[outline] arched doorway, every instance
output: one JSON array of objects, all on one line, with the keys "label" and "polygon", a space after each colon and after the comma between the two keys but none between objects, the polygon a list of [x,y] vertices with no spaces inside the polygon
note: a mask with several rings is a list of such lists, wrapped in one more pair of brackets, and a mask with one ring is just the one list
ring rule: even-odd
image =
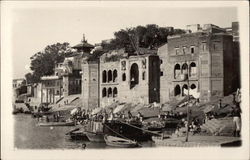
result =
[{"label": "arched doorway", "polygon": [[113,72],[113,82],[116,82],[117,80],[117,72],[116,68]]},{"label": "arched doorway", "polygon": [[182,66],[182,74],[187,74],[188,72],[188,67],[187,63],[184,63]]},{"label": "arched doorway", "polygon": [[196,63],[192,62],[190,65],[190,71],[189,72],[191,73],[189,73],[191,77],[193,77],[197,76],[197,70]]},{"label": "arched doorway", "polygon": [[117,97],[118,92],[116,86],[113,90],[113,97]]},{"label": "arched doorway", "polygon": [[102,97],[106,97],[107,95],[107,93],[106,88],[103,88],[102,93]]},{"label": "arched doorway", "polygon": [[102,73],[102,82],[105,83],[107,82],[107,73],[105,69]]},{"label": "arched doorway", "polygon": [[180,73],[180,65],[178,64],[176,64],[174,68],[174,77],[175,79],[179,77]]},{"label": "arched doorway", "polygon": [[174,96],[177,96],[181,94],[181,89],[179,85],[176,85],[174,89]]},{"label": "arched doorway", "polygon": [[187,95],[185,93],[186,90],[187,92],[188,88],[187,84],[184,84],[182,88],[182,96],[183,96]]},{"label": "arched doorway", "polygon": [[133,64],[132,65],[130,71],[130,88],[132,88],[136,86],[138,83],[139,85],[139,68],[137,64],[135,63]]},{"label": "arched doorway", "polygon": [[122,76],[122,81],[126,81],[126,73],[123,73]]},{"label": "arched doorway", "polygon": [[108,72],[108,82],[111,82],[112,80],[112,71],[110,69]]},{"label": "arched doorway", "polygon": [[108,88],[108,97],[112,97],[112,89],[110,88]]}]

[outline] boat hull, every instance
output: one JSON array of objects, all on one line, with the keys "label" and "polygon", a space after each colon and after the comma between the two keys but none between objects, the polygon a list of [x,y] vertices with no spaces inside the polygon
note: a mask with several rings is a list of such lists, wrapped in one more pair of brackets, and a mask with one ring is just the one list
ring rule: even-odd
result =
[{"label": "boat hull", "polygon": [[[104,133],[111,136],[115,136],[122,135],[127,138],[130,139],[138,141],[144,141],[151,140],[151,135],[145,133],[140,129],[135,128],[123,123],[121,123],[118,121],[114,121],[112,122],[106,122],[104,126]],[[131,125],[135,126],[139,128],[142,128],[142,125],[140,124],[133,124]]]},{"label": "boat hull", "polygon": [[96,133],[87,131],[85,132],[87,137],[88,137],[89,141],[94,142],[105,142],[103,133]]},{"label": "boat hull", "polygon": [[[139,141],[144,141],[151,140],[151,135],[146,133],[142,130],[142,124],[140,123],[132,123],[126,124],[119,121],[114,120],[112,121],[107,121],[103,123],[101,122],[90,121],[87,126],[87,131],[94,133],[101,133],[102,135],[98,137],[102,137],[101,139],[103,139],[103,136],[104,135],[117,136],[121,136],[121,135],[129,139]],[[88,137],[89,139],[93,138],[89,136],[95,136],[94,134],[90,135],[90,133]],[[96,136],[97,138],[97,135]]]},{"label": "boat hull", "polygon": [[89,140],[85,132],[86,131],[74,131],[76,132],[71,132],[69,135],[72,140]]},{"label": "boat hull", "polygon": [[109,146],[123,148],[129,148],[138,147],[138,146],[137,142],[121,138],[112,136],[109,136],[105,135],[104,137],[105,143]]},{"label": "boat hull", "polygon": [[45,123],[38,123],[38,126],[44,127],[59,126],[75,126],[75,123],[73,122],[49,122]]}]

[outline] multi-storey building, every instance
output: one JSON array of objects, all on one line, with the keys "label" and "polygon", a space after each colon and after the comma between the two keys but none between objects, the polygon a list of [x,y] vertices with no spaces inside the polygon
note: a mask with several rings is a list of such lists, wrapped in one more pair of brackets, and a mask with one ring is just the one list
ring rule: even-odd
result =
[{"label": "multi-storey building", "polygon": [[82,68],[82,60],[90,56],[90,52],[94,47],[94,46],[90,44],[88,44],[84,37],[81,43],[71,48],[76,49],[76,51],[70,55],[65,58],[63,62],[57,63],[54,70],[54,75],[41,77],[42,83],[42,103],[57,103],[55,102],[63,97],[65,97],[75,94],[81,94],[82,92],[82,78],[81,74]]},{"label": "multi-storey building", "polygon": [[64,97],[74,94],[81,94],[82,86],[82,78],[81,74],[82,68],[82,64],[83,60],[89,57],[90,55],[91,50],[95,47],[94,46],[88,43],[84,36],[83,35],[83,39],[81,43],[76,45],[71,48],[76,49],[76,53],[72,54],[72,55],[65,58],[64,63],[65,69],[63,73],[62,72],[63,80],[63,93]]},{"label": "multi-storey building", "polygon": [[120,69],[120,65],[119,60],[120,58],[119,55],[125,52],[123,51],[125,50],[122,50],[118,51],[113,51],[113,53],[118,54],[115,56],[119,57],[119,59],[114,60],[114,62],[111,58],[110,61],[108,56],[113,57],[112,52],[111,53],[106,53],[100,57],[99,62],[100,60],[100,64],[99,69],[101,74],[100,75],[100,90],[99,94],[100,98],[100,106],[103,107],[111,104],[117,101],[120,101],[118,100],[119,80],[118,73]]},{"label": "multi-storey building", "polygon": [[22,78],[18,79],[13,79],[12,88],[13,86],[13,99],[11,100],[15,101],[17,100],[19,95],[27,93],[27,91],[26,80]]},{"label": "multi-storey building", "polygon": [[58,75],[53,75],[51,76],[45,76],[41,77],[41,103],[55,103],[63,96],[62,91],[62,77]]},{"label": "multi-storey building", "polygon": [[[53,95],[59,95],[59,98],[68,96],[74,94],[81,94],[82,103],[84,107],[92,109],[98,107],[103,107],[108,106],[115,102],[122,103],[136,103],[147,104],[155,102],[164,103],[177,98],[182,98],[188,94],[199,97],[201,101],[208,101],[213,98],[225,96],[233,92],[239,85],[239,54],[237,46],[233,40],[233,33],[229,29],[223,28],[211,24],[207,24],[202,27],[199,25],[188,25],[186,34],[172,36],[168,37],[168,43],[159,47],[157,54],[155,50],[143,49],[138,50],[136,54],[127,53],[124,49],[110,51],[94,59],[91,51],[94,47],[84,39],[81,44],[72,47],[77,51],[55,67],[55,76],[43,77],[44,84],[42,86],[43,99],[47,102],[54,103]],[[52,94],[52,99],[49,95]],[[58,81],[59,85],[56,85]]]},{"label": "multi-storey building", "polygon": [[85,88],[83,92],[83,102],[87,108],[104,107],[109,105],[115,102],[124,103],[139,103],[146,104],[160,101],[159,94],[160,85],[159,78],[159,59],[154,50],[149,54],[135,55],[131,56],[122,49],[120,50],[112,51],[111,53],[107,53],[101,56],[99,60],[95,61],[86,61],[83,65],[83,74],[82,79],[84,79],[83,84],[83,88]]},{"label": "multi-storey building", "polygon": [[13,84],[12,82],[13,88],[14,89],[20,87],[26,84],[26,80],[22,78],[18,79],[13,79]]},{"label": "multi-storey building", "polygon": [[[233,75],[234,75],[233,64],[234,60],[233,57],[234,53],[233,48],[233,40],[232,35],[226,33],[225,30],[219,28],[213,25],[204,25],[203,30],[199,29],[195,32],[171,37],[168,38],[168,43],[159,48],[158,53],[162,62],[161,67],[161,98],[163,103],[174,98],[185,96],[188,89],[192,95],[193,94],[200,95],[200,99],[203,101],[208,101],[215,97],[220,97],[232,93],[234,80]],[[188,75],[185,79],[184,75]],[[166,83],[163,82],[167,79]]]}]

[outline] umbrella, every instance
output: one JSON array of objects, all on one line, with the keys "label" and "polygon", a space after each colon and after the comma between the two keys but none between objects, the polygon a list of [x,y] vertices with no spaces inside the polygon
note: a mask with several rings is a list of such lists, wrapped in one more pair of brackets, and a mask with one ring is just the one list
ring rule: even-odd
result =
[{"label": "umbrella", "polygon": [[92,115],[97,114],[104,110],[103,108],[99,107],[97,108],[96,108],[92,111],[91,115],[92,113]]},{"label": "umbrella", "polygon": [[137,111],[141,109],[145,107],[144,106],[143,104],[139,104],[135,106],[132,110],[132,112],[139,112]]},{"label": "umbrella", "polygon": [[210,105],[206,107],[203,111],[205,113],[206,113],[210,112],[214,110],[214,106]]},{"label": "umbrella", "polygon": [[162,108],[162,111],[171,111],[175,108],[173,107],[172,107],[169,105],[165,106]]},{"label": "umbrella", "polygon": [[115,102],[107,106],[105,106],[105,109],[113,109],[118,106],[118,102]]},{"label": "umbrella", "polygon": [[78,110],[79,109],[75,108],[73,109],[72,109],[70,113],[71,115],[75,114]]},{"label": "umbrella", "polygon": [[139,110],[137,111],[139,112],[145,117],[149,117],[158,116],[158,115],[161,111],[161,109],[159,108],[142,108]]},{"label": "umbrella", "polygon": [[55,105],[54,107],[53,105],[52,111],[55,111],[53,112],[58,111],[64,111],[71,110],[76,108],[76,106],[72,105],[61,105],[59,108],[59,105]]},{"label": "umbrella", "polygon": [[119,105],[114,109],[113,113],[117,113],[123,111],[121,110],[125,109],[126,106],[124,105]]}]

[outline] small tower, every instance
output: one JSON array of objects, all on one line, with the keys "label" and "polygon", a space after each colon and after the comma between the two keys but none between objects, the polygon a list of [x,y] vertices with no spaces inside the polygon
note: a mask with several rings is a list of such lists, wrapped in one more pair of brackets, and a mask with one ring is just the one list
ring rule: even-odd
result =
[{"label": "small tower", "polygon": [[93,45],[88,43],[85,37],[85,34],[83,34],[83,39],[80,41],[82,42],[72,47],[73,48],[77,50],[77,52],[91,53],[89,52],[95,47]]},{"label": "small tower", "polygon": [[99,61],[97,60],[89,61],[91,60],[84,60],[82,64],[82,95],[83,105],[85,108],[86,109],[93,109],[97,107],[99,107],[99,85]]}]

